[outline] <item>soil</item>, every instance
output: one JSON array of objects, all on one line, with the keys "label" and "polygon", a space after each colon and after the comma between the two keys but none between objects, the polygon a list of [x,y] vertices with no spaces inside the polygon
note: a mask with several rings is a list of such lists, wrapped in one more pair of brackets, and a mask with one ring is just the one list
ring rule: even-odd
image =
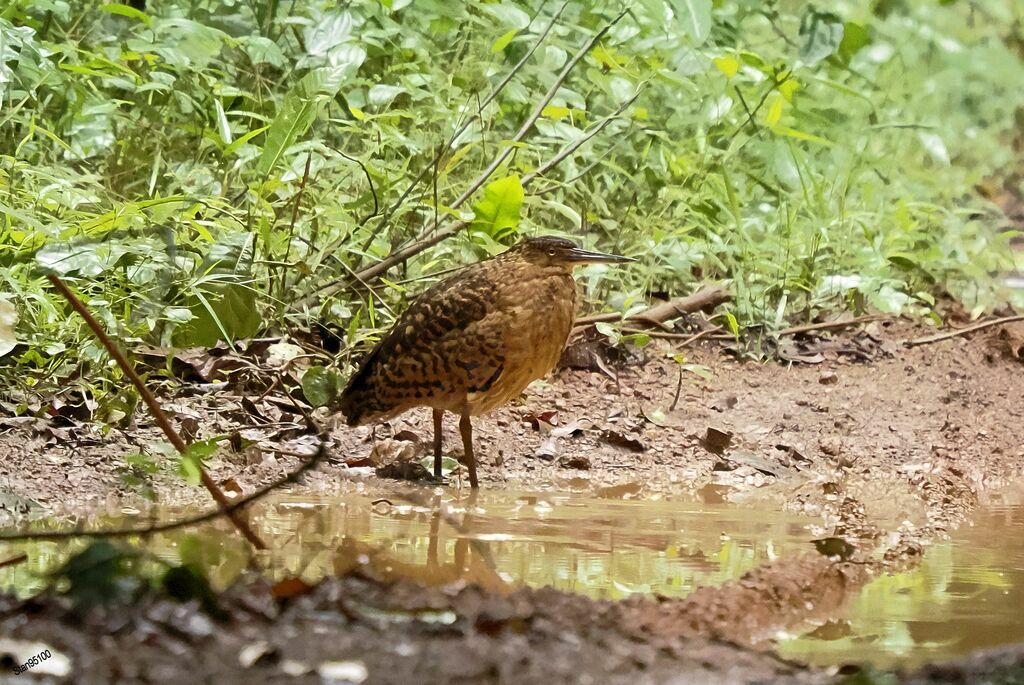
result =
[{"label": "soil", "polygon": [[[712,342],[683,350],[697,374],[672,359],[671,341],[657,341],[621,365],[592,362],[593,368],[565,368],[529,389],[522,401],[474,421],[482,488],[587,490],[606,497],[635,498],[679,493],[807,512],[827,521],[825,533],[851,545],[838,558],[812,553],[779,559],[723,586],[701,588],[684,599],[640,598],[611,604],[548,590],[520,590],[507,597],[472,586],[429,588],[360,575],[328,580],[297,599],[276,604],[258,584],[235,587],[222,600],[230,618],[212,625],[196,608],[149,596],[133,608],[79,620],[57,596],[0,605],[0,636],[42,640],[75,658],[75,682],[147,682],[216,677],[219,682],[280,682],[284,672],[298,673],[287,682],[322,682],[316,669],[326,662],[359,661],[371,683],[412,682],[833,682],[836,674],[785,662],[764,649],[766,635],[830,615],[875,573],[913,565],[929,543],[950,533],[987,496],[1024,477],[1024,429],[1019,350],[1005,331],[993,330],[907,349],[901,342],[935,332],[901,321],[876,321],[835,334],[809,335],[777,351],[794,363],[737,361]],[[105,434],[86,422],[0,419],[0,494],[9,503],[31,499],[56,512],[98,511],[143,502],[138,482],[127,481],[124,456],[160,440],[155,427],[140,416],[130,428]],[[207,465],[214,478],[246,493],[279,475],[316,447],[297,416],[273,396],[247,401],[231,388],[204,394],[186,385],[162,399],[183,428],[198,427],[197,438],[242,432]],[[296,487],[299,492],[329,492],[356,481],[399,495],[409,483],[377,476],[367,462],[424,455],[431,436],[429,412],[418,410],[374,430],[333,427],[328,461]],[[980,673],[1024,673],[1023,647],[902,676],[908,682],[969,682]],[[205,492],[163,472],[144,477],[162,502],[205,503]],[[250,667],[241,666],[239,654],[261,641],[268,643],[263,656]],[[440,623],[421,620],[423,610],[452,613]],[[451,454],[460,452],[453,424],[444,435]],[[580,347],[574,359],[589,359],[589,347]]]}]

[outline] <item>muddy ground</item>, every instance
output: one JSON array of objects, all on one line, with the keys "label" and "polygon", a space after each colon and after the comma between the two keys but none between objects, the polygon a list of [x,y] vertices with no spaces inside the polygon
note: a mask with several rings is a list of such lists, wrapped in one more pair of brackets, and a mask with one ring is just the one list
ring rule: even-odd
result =
[{"label": "muddy ground", "polygon": [[[173,682],[185,677],[232,682],[322,682],[330,671],[365,667],[369,682],[833,682],[837,674],[789,663],[772,655],[767,636],[832,614],[875,574],[913,565],[930,542],[956,528],[980,500],[1024,477],[1024,434],[1020,329],[995,329],[909,349],[902,342],[935,332],[901,321],[877,321],[838,332],[801,338],[777,351],[793,363],[738,361],[714,341],[684,349],[691,371],[672,359],[672,340],[658,340],[630,359],[595,363],[585,349],[573,358],[577,364],[532,387],[520,402],[475,421],[482,487],[533,490],[555,487],[623,498],[686,494],[810,513],[823,518],[823,536],[840,537],[852,545],[841,560],[814,553],[781,559],[722,586],[703,588],[682,600],[636,599],[611,604],[545,590],[520,590],[508,597],[461,585],[429,589],[363,574],[327,582],[305,596],[277,604],[256,586],[236,587],[224,600],[230,619],[212,623],[193,606],[176,607],[152,596],[134,609],[89,617],[82,625],[58,599],[0,603],[0,637],[43,640],[72,656],[77,666],[74,682]],[[58,512],[143,506],[144,482],[163,502],[204,503],[206,495],[164,472],[148,475],[126,470],[124,456],[160,441],[156,428],[142,416],[129,428],[103,434],[86,422],[12,419],[0,423],[0,495],[32,499]],[[212,393],[187,384],[162,397],[183,430],[199,438],[237,433],[208,464],[212,475],[233,490],[250,491],[292,467],[316,445],[286,401],[272,393],[256,401],[227,387]],[[333,427],[327,462],[305,479],[299,491],[324,493],[369,482],[375,491],[401,493],[409,483],[375,476],[379,463],[420,455],[430,440],[429,413],[414,412],[376,430]],[[980,671],[1024,673],[1024,648],[904,677],[914,682],[972,682]],[[450,620],[432,623],[415,618],[424,610],[450,612]],[[444,440],[459,454],[456,426],[449,425]],[[386,472],[416,475],[416,467],[391,464]]]}]

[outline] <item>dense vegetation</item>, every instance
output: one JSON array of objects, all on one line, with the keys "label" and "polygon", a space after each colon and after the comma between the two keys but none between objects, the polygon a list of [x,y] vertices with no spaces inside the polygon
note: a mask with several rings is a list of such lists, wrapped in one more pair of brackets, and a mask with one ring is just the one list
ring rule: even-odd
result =
[{"label": "dense vegetation", "polygon": [[[558,233],[642,260],[627,270],[588,269],[582,277],[591,305],[623,310],[644,306],[652,293],[685,294],[703,280],[725,281],[736,296],[728,319],[737,330],[769,331],[840,307],[931,315],[936,296],[951,294],[979,313],[1006,300],[995,276],[1009,265],[999,210],[974,190],[988,176],[1002,177],[1016,164],[1011,142],[1024,76],[1019,50],[1023,8],[1013,0],[980,3],[913,0],[825,3],[688,0],[616,2],[389,0],[372,1],[182,0],[105,4],[56,0],[14,0],[0,15],[0,371],[20,389],[9,408],[23,411],[29,387],[46,388],[86,372],[98,381],[107,357],[45,279],[46,269],[62,274],[126,344],[206,345],[327,322],[340,325],[351,350],[389,321],[403,299],[449,268],[500,250],[518,235]],[[414,247],[387,270],[375,265],[409,245]]]}]

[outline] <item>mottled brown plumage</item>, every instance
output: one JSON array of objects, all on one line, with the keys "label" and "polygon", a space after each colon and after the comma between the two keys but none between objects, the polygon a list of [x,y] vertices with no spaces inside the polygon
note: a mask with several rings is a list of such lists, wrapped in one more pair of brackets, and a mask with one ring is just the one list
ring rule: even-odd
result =
[{"label": "mottled brown plumage", "polygon": [[471,486],[478,487],[473,454],[470,417],[485,413],[518,396],[530,382],[547,374],[555,366],[574,323],[576,303],[576,288],[571,268],[584,263],[632,261],[626,258],[578,249],[571,241],[555,237],[528,238],[493,259],[473,264],[421,294],[403,314],[352,375],[338,405],[350,425],[390,418],[419,405],[434,408],[435,475],[441,475],[441,424],[444,410],[459,414]]}]

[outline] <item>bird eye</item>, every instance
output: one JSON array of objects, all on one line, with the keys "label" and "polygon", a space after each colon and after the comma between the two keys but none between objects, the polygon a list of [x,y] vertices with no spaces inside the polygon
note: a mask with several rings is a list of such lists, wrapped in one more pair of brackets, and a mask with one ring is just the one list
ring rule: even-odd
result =
[{"label": "bird eye", "polygon": [[552,257],[554,257],[556,254],[556,250],[552,249],[548,251],[548,255]]}]

